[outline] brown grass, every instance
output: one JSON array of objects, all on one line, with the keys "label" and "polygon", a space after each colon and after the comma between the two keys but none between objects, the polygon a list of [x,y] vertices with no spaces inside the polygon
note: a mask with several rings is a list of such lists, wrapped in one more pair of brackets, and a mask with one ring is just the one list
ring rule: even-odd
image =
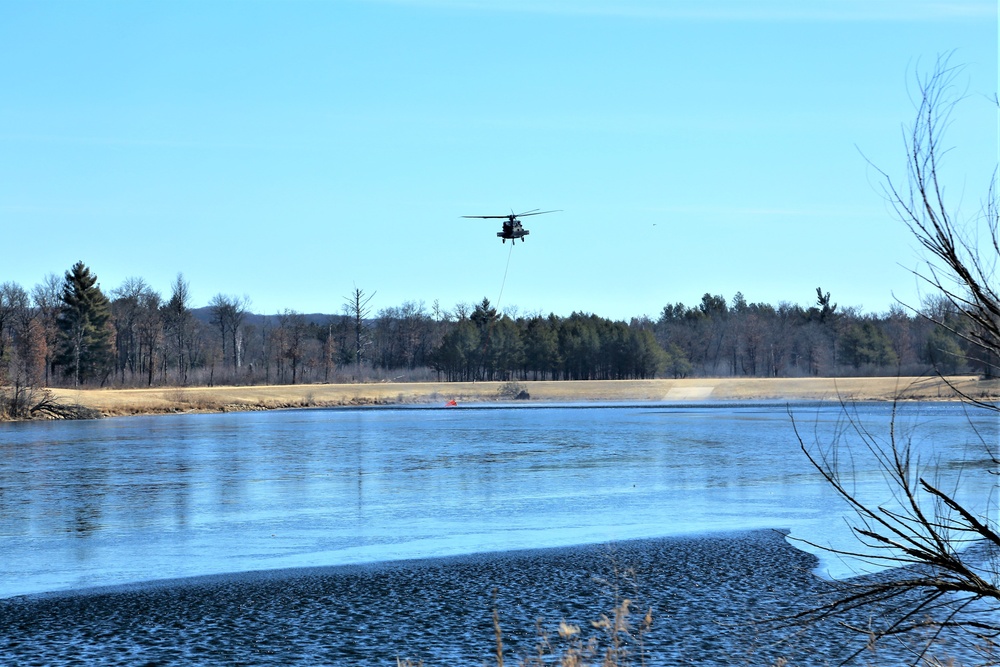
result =
[{"label": "brown grass", "polygon": [[[530,394],[530,402],[665,401],[796,400],[891,400],[897,397],[909,400],[954,400],[958,398],[952,386],[976,398],[1000,397],[1000,382],[980,380],[972,375],[943,379],[937,378],[821,378],[636,380],[632,381],[542,381],[517,383]],[[290,386],[203,387],[132,389],[54,389],[53,394],[61,401],[95,409],[108,416],[173,413],[260,410],[287,408],[405,404],[442,404],[452,399],[460,403],[505,400],[506,383],[496,382],[457,383],[423,383],[321,384]]]},{"label": "brown grass", "polygon": [[[632,601],[626,598],[617,601],[610,616],[603,614],[589,625],[601,632],[583,641],[580,626],[560,621],[554,638],[544,627],[541,619],[536,620],[534,653],[517,659],[517,667],[541,667],[558,664],[562,667],[630,667],[634,665],[646,666],[646,651],[643,639],[653,626],[652,608],[648,609],[636,627],[630,619]],[[492,614],[495,646],[493,653],[496,667],[504,667],[506,650],[499,612],[495,605]],[[423,662],[397,657],[397,667],[422,667]]]}]

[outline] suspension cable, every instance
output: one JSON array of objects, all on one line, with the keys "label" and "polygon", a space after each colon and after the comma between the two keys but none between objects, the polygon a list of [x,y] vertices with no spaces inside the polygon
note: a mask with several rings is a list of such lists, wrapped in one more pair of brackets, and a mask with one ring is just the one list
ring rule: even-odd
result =
[{"label": "suspension cable", "polygon": [[502,297],[507,277],[515,239],[512,240],[508,256],[502,283],[501,286],[499,295],[496,302],[495,307],[499,313],[500,304]]}]

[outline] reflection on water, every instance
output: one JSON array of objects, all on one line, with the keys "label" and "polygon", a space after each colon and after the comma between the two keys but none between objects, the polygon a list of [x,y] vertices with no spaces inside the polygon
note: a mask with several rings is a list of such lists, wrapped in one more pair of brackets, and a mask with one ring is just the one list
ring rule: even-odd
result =
[{"label": "reflection on water", "polygon": [[[567,545],[752,528],[784,528],[809,541],[842,543],[850,538],[838,517],[844,510],[799,451],[785,404],[722,405],[676,405],[352,409],[126,418],[89,422],[10,424],[0,426],[0,541],[4,557],[0,596],[202,574],[353,563]],[[933,463],[947,478],[963,467],[961,497],[978,502],[990,495],[989,480],[967,468],[986,466],[962,407],[945,404],[906,405],[902,422],[913,427],[917,447],[934,447]],[[800,404],[793,409],[809,437],[830,440],[844,424],[840,407]],[[890,406],[863,403],[858,414],[875,434],[888,432]],[[856,473],[862,494],[882,490],[880,474],[859,458]],[[980,416],[976,426],[988,443],[997,441],[996,417]]]}]

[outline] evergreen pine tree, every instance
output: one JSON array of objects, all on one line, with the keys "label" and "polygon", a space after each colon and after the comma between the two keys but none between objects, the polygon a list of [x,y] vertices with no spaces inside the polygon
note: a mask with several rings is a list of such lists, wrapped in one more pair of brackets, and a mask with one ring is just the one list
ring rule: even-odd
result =
[{"label": "evergreen pine tree", "polygon": [[66,273],[61,296],[61,304],[57,320],[59,331],[58,354],[55,362],[63,368],[64,373],[73,378],[75,386],[93,379],[104,380],[110,371],[113,358],[113,334],[110,316],[110,303],[97,284],[97,278],[82,261],[77,263]]}]

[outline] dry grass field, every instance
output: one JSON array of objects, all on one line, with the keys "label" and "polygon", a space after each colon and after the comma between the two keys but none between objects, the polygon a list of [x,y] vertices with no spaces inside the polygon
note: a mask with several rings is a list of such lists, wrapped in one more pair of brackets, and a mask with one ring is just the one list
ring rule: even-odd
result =
[{"label": "dry grass field", "polygon": [[[959,376],[943,380],[939,378],[800,378],[708,379],[609,381],[542,381],[517,383],[517,389],[528,391],[531,402],[705,401],[756,400],[894,400],[954,400],[958,398],[950,384],[970,396],[996,399],[1000,394],[1000,381],[984,381],[972,376]],[[308,407],[410,404],[444,404],[452,399],[460,403],[510,400],[511,385],[495,382],[471,383],[395,383],[166,388],[134,389],[53,389],[58,400],[96,409],[106,416],[195,412],[240,411]]]}]

